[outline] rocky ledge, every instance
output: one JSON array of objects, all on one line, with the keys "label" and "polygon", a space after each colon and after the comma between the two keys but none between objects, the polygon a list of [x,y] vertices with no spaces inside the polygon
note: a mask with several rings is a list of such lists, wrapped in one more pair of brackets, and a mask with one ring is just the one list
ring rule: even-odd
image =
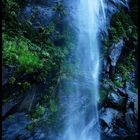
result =
[{"label": "rocky ledge", "polygon": [[114,91],[111,91],[106,98],[103,104],[104,104],[102,108],[100,110],[99,117],[101,128],[102,133],[110,137],[126,137],[130,135],[130,134],[135,136],[136,134],[137,136],[137,131],[138,125],[137,127],[138,119],[138,96],[137,94],[132,92],[129,90],[125,90],[121,88],[119,88]]}]

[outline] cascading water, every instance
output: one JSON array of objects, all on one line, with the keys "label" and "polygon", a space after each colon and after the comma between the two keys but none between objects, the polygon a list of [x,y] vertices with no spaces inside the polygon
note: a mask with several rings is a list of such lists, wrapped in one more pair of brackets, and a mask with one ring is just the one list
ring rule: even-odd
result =
[{"label": "cascading water", "polygon": [[77,76],[73,77],[68,83],[69,89],[71,90],[68,94],[66,98],[67,104],[65,105],[66,111],[67,116],[65,120],[65,131],[63,135],[63,140],[100,140],[100,135],[98,121],[98,112],[97,105],[99,98],[98,87],[98,83],[99,65],[100,67],[99,60],[99,46],[98,37],[99,29],[104,28],[100,26],[102,26],[105,19],[104,4],[102,0],[79,0],[76,7],[76,13],[74,19],[75,19],[74,24],[78,31],[78,43],[74,54],[74,58],[72,58],[79,62],[77,63],[75,69],[80,70],[81,75],[79,77]]}]

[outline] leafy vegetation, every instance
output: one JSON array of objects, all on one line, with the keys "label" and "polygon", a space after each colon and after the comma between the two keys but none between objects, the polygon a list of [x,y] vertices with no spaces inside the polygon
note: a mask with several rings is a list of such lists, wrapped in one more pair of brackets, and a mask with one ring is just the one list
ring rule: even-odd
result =
[{"label": "leafy vegetation", "polygon": [[[63,19],[67,14],[66,10],[65,10],[62,2],[58,3],[53,9],[59,15],[58,18],[54,17],[47,25],[44,24],[39,21],[36,28],[34,25],[34,20],[37,8],[33,11],[31,19],[30,17],[21,22],[19,19],[21,7],[23,6],[24,2],[20,0],[2,0],[2,6],[3,4],[2,12],[3,16],[2,23],[2,29],[3,33],[2,38],[2,55],[3,65],[9,66],[13,66],[15,69],[15,74],[10,77],[8,82],[11,87],[15,87],[20,89],[13,96],[17,96],[29,90],[34,83],[40,83],[44,84],[49,77],[48,89],[43,95],[40,102],[31,113],[30,116],[33,122],[26,127],[29,131],[33,130],[38,118],[42,117],[45,113],[47,108],[50,112],[49,117],[45,119],[49,125],[55,122],[57,116],[58,108],[57,98],[55,94],[55,90],[59,84],[61,80],[67,80],[71,78],[76,76],[80,79],[82,76],[82,71],[74,65],[66,62],[68,62],[67,58],[76,46],[70,42],[74,42],[76,38],[72,30]],[[117,41],[121,38],[125,40],[126,42],[130,40],[132,41],[131,49],[127,48],[129,53],[127,59],[124,60],[127,62],[121,62],[118,66],[117,73],[122,73],[122,82],[117,81],[116,77],[114,77],[114,82],[116,86],[121,87],[125,84],[125,82],[130,80],[129,73],[134,70],[134,65],[131,60],[135,58],[135,46],[137,39],[137,18],[135,18],[137,10],[137,0],[135,0],[135,3],[131,2],[131,12],[127,12],[123,9],[112,17],[111,24],[109,31],[109,37],[103,42],[107,50],[111,45],[113,43]],[[68,85],[62,89],[67,93],[71,93],[72,90],[75,90],[75,86],[71,88],[67,87]],[[101,96],[100,103],[104,100],[107,92],[101,89]],[[7,97],[6,99],[3,99],[4,103],[8,101]],[[28,78],[24,79],[25,74]],[[31,81],[28,77],[32,77]],[[22,77],[23,76],[22,80],[18,77]],[[78,63],[78,60],[74,60]],[[138,89],[133,89],[136,91]]]},{"label": "leafy vegetation", "polygon": [[114,15],[112,18],[111,22],[111,26],[109,30],[110,38],[111,42],[115,42],[119,40],[118,39],[122,38],[127,39],[131,36],[135,36],[135,35],[137,32],[136,27],[133,22],[132,18],[129,14],[129,13],[126,12],[122,9],[121,11],[115,14]]},{"label": "leafy vegetation", "polygon": [[37,106],[36,106],[35,110],[34,110],[32,115],[30,116],[35,119],[36,119],[43,115],[45,112],[45,107],[44,107],[40,105],[39,105]]},{"label": "leafy vegetation", "polygon": [[[103,43],[104,47],[104,51],[106,55],[108,53],[109,49],[112,45],[112,44],[117,42],[118,40],[123,39],[125,43],[125,47],[122,53],[124,53],[123,54],[120,59],[117,66],[116,72],[112,80],[113,80],[113,83],[118,87],[122,87],[124,86],[126,82],[132,82],[131,73],[134,73],[132,72],[136,71],[136,55],[138,36],[138,26],[137,22],[138,16],[137,17],[138,7],[138,1],[136,0],[130,0],[130,4],[129,10],[126,9],[122,7],[122,8],[119,7],[120,10],[112,16],[109,30],[108,29],[109,34],[108,38],[104,39]],[[122,80],[118,79],[118,74],[121,79]]]},{"label": "leafy vegetation", "polygon": [[31,52],[28,47],[29,45],[25,39],[24,40],[20,39],[19,38],[18,42],[14,40],[15,41],[8,41],[4,40],[3,45],[3,63],[9,65],[13,65],[17,66],[17,72],[20,72],[31,73],[35,70],[40,69],[43,65],[43,64],[35,52]]},{"label": "leafy vegetation", "polygon": [[[3,62],[2,62],[4,66],[11,66],[15,68],[15,73],[10,77],[9,82],[10,87],[18,88],[17,91],[13,94],[15,98],[22,94],[26,93],[27,90],[31,88],[34,83],[40,83],[44,84],[49,76],[50,76],[48,84],[48,89],[43,95],[38,105],[31,111],[30,116],[33,122],[27,126],[28,131],[32,131],[37,124],[39,118],[43,116],[46,110],[49,109],[50,114],[48,118],[46,118],[47,124],[50,125],[56,121],[56,115],[58,111],[57,98],[54,94],[56,86],[59,84],[60,80],[64,79],[65,77],[69,78],[69,73],[73,71],[73,66],[69,65],[64,66],[66,63],[67,56],[69,55],[75,46],[75,45],[71,43],[70,44],[71,40],[75,40],[75,36],[72,29],[62,20],[67,14],[66,10],[65,10],[62,2],[57,3],[53,9],[59,15],[57,18],[55,17],[46,25],[39,20],[36,28],[34,25],[34,20],[37,15],[37,9],[33,9],[31,18],[25,18],[25,20],[20,21],[20,12],[22,5],[23,7],[24,2],[20,0],[3,0],[2,2],[3,6],[2,11],[4,16],[2,22],[3,26],[2,45],[2,53],[3,57],[2,58]],[[7,97],[9,98],[3,98],[4,103],[8,101],[12,96]],[[69,71],[66,70],[66,66],[69,67]]]}]

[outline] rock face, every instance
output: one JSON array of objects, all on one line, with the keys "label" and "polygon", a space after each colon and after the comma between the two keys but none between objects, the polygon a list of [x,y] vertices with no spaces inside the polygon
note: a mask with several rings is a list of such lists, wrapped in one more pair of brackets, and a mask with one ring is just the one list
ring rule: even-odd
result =
[{"label": "rock face", "polygon": [[[120,127],[123,126],[124,120],[123,121],[123,116],[122,112],[119,111],[115,109],[111,108],[106,108],[102,110],[100,116],[100,118],[101,124],[105,134],[112,137],[121,136],[125,137],[126,135],[127,137],[127,131],[123,128]],[[122,122],[122,124],[120,125],[118,123],[119,121],[119,123]],[[118,125],[120,126],[118,128],[117,129],[117,125]]]},{"label": "rock face", "polygon": [[14,69],[16,68],[12,67],[10,68],[6,66],[2,66],[2,86],[6,85],[8,82],[9,78],[11,78],[14,73]]},{"label": "rock face", "polygon": [[107,57],[104,61],[104,65],[105,71],[109,73],[109,75],[113,76],[114,75],[116,66],[119,59],[121,55],[122,51],[125,46],[124,42],[122,39],[120,40],[116,43],[113,43],[109,50],[109,53]]},{"label": "rock face", "polygon": [[31,21],[33,27],[38,27],[40,24],[43,25],[47,26],[51,20],[52,21],[54,18],[56,14],[57,16],[58,10],[57,12],[56,8],[59,4],[60,2],[61,4],[60,0],[52,0],[44,1],[46,0],[37,1],[39,0],[35,0],[33,1],[25,1],[25,5],[23,7],[21,11],[21,16],[20,18],[23,23],[25,19],[26,20],[30,20],[30,23]]},{"label": "rock face", "polygon": [[106,134],[107,136],[114,137],[118,136],[123,137],[129,136],[130,134],[135,135],[136,135],[137,131],[138,115],[138,99],[137,94],[130,91],[126,91],[118,88],[116,91],[110,93],[107,97],[106,102],[106,106],[101,108],[99,117],[100,121],[101,129],[102,127],[102,132]]},{"label": "rock face", "polygon": [[24,128],[28,127],[26,126],[31,123],[31,120],[24,114],[26,113],[17,113],[13,114],[10,118],[8,118],[2,123],[3,135],[2,139],[5,140],[9,140],[7,139],[14,140],[20,135],[24,135],[28,136],[29,134],[29,132]]},{"label": "rock face", "polygon": [[16,111],[17,104],[18,106],[22,99],[22,98],[18,97],[20,98],[18,98],[15,100],[10,100],[2,106],[2,117],[5,118],[9,113],[10,115],[10,112]]},{"label": "rock face", "polygon": [[106,14],[107,20],[106,18],[107,22],[106,20],[107,24],[107,27],[111,26],[110,25],[110,19],[114,13],[118,12],[119,10],[118,6],[119,7],[121,7],[125,9],[128,9],[129,6],[128,5],[127,0],[105,0],[105,4],[106,4],[105,8]]},{"label": "rock face", "polygon": [[108,104],[114,107],[122,109],[125,108],[126,102],[126,98],[122,96],[117,92],[113,91],[115,92],[111,92],[108,96],[107,98],[108,100]]},{"label": "rock face", "polygon": [[26,91],[25,95],[22,99],[21,103],[18,105],[17,110],[19,111],[23,111],[28,112],[32,111],[32,110],[40,100],[42,96],[43,92],[44,94],[45,89],[47,89],[47,84],[43,85],[44,84],[35,84],[27,91]]},{"label": "rock face", "polygon": [[120,56],[123,48],[124,47],[124,43],[123,40],[118,41],[115,45],[115,43],[113,44],[112,45],[110,49],[110,52],[109,57],[111,61],[111,66],[115,67]]}]

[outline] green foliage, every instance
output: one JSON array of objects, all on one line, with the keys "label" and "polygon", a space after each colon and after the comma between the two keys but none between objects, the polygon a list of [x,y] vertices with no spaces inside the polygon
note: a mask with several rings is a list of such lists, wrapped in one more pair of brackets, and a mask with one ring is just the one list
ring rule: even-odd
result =
[{"label": "green foliage", "polygon": [[118,87],[123,87],[124,86],[124,82],[120,82],[116,80],[114,80],[113,83]]},{"label": "green foliage", "polygon": [[135,25],[138,26],[138,0],[131,0],[129,4],[130,4],[130,14],[132,18]]},{"label": "green foliage", "polygon": [[99,104],[101,103],[105,100],[107,93],[108,92],[104,89],[102,88],[101,87],[99,91],[100,95]]},{"label": "green foliage", "polygon": [[9,84],[13,85],[16,80],[15,77],[11,77],[9,80]]},{"label": "green foliage", "polygon": [[38,69],[40,69],[43,65],[41,61],[35,52],[31,52],[28,47],[28,42],[25,42],[27,41],[20,39],[22,40],[14,41],[8,41],[4,40],[3,45],[3,62],[4,64],[13,65],[17,66],[17,72],[22,72],[31,73]]},{"label": "green foliage", "polygon": [[41,106],[42,105],[38,105],[33,112],[31,116],[33,119],[36,119],[42,116],[45,112],[45,107]]},{"label": "green foliage", "polygon": [[15,115],[11,114],[13,115],[9,115],[8,118],[9,119],[11,120],[15,118]]},{"label": "green foliage", "polygon": [[4,15],[3,20],[3,26],[2,24],[3,28],[4,32],[5,32],[11,36],[17,35],[19,31],[19,27],[18,18],[19,5],[18,1],[14,0],[2,0],[2,14]]},{"label": "green foliage", "polygon": [[22,90],[25,91],[31,87],[31,84],[27,82],[23,82],[25,83],[22,83]]},{"label": "green foliage", "polygon": [[111,20],[111,26],[109,30],[109,34],[110,40],[111,42],[115,42],[119,40],[120,38],[124,38],[128,39],[131,35],[132,37],[132,30],[134,31],[135,29],[135,31],[134,35],[136,32],[135,28],[136,30],[136,28],[134,24],[133,25],[133,20],[131,16],[130,17],[129,13],[125,12],[122,8],[120,11],[120,12],[114,14]]},{"label": "green foliage", "polygon": [[[126,82],[131,80],[129,76],[129,73],[134,70],[134,65],[133,67],[132,63],[129,65],[128,65],[124,63],[125,64],[119,64],[118,67],[118,73],[121,73],[122,75],[122,79],[123,81],[122,82],[114,81],[114,82],[117,86],[121,86]],[[128,62],[128,61],[127,60],[127,62]]]},{"label": "green foliage", "polygon": [[53,10],[58,12],[62,15],[66,16],[67,14],[66,10],[64,8],[63,2],[61,0],[60,2],[56,4],[53,8]]},{"label": "green foliage", "polygon": [[52,113],[54,113],[58,111],[58,108],[56,102],[54,100],[50,100],[50,109]]},{"label": "green foliage", "polygon": [[110,27],[109,31],[110,35],[110,39],[114,42],[118,41],[119,37],[118,36],[117,29],[114,27]]},{"label": "green foliage", "polygon": [[32,123],[28,125],[27,126],[27,131],[28,129],[31,133],[32,132],[34,127],[33,123]]},{"label": "green foliage", "polygon": [[132,88],[132,91],[137,94],[138,94],[138,88],[134,88],[136,87]]},{"label": "green foliage", "polygon": [[[60,79],[66,77],[63,75],[69,76],[69,72],[73,72],[74,67],[69,65],[69,71],[66,70],[66,66],[64,69],[63,67],[65,60],[75,46],[75,45],[70,42],[75,39],[75,35],[73,34],[73,30],[62,21],[62,17],[66,16],[66,12],[63,6],[63,2],[58,3],[53,10],[57,11],[58,17],[49,23],[48,26],[43,25],[40,20],[37,28],[33,28],[33,22],[37,12],[35,10],[30,20],[26,19],[24,23],[20,23],[18,20],[19,13],[21,4],[21,0],[17,1],[18,0],[3,0],[2,2],[4,6],[2,10],[4,17],[2,21],[3,25],[3,34],[2,38],[3,44],[3,52],[2,50],[3,57],[2,57],[4,65],[13,65],[16,69],[16,75],[14,75],[15,79],[13,78],[9,79],[10,84],[15,85],[20,89],[17,93],[21,94],[25,91],[29,89],[33,83],[38,82],[42,82],[46,79],[49,74],[54,76],[49,82],[49,87],[55,88],[57,81],[59,84]],[[52,98],[52,90],[53,89],[49,88],[42,101],[40,105],[37,106],[31,114],[31,116],[33,123],[27,126],[28,131],[29,129],[31,132],[35,124],[36,120],[44,114],[46,109],[44,106],[44,103],[48,107],[51,113],[47,122],[51,123],[55,122],[56,114],[58,112],[58,108],[57,104],[56,99]],[[16,80],[17,76],[19,79],[19,76],[23,77],[22,81]],[[30,76],[34,79],[24,79],[24,75],[30,78]]]},{"label": "green foliage", "polygon": [[103,42],[103,44],[106,50],[107,49],[108,49],[110,45],[109,39],[107,37]]}]

